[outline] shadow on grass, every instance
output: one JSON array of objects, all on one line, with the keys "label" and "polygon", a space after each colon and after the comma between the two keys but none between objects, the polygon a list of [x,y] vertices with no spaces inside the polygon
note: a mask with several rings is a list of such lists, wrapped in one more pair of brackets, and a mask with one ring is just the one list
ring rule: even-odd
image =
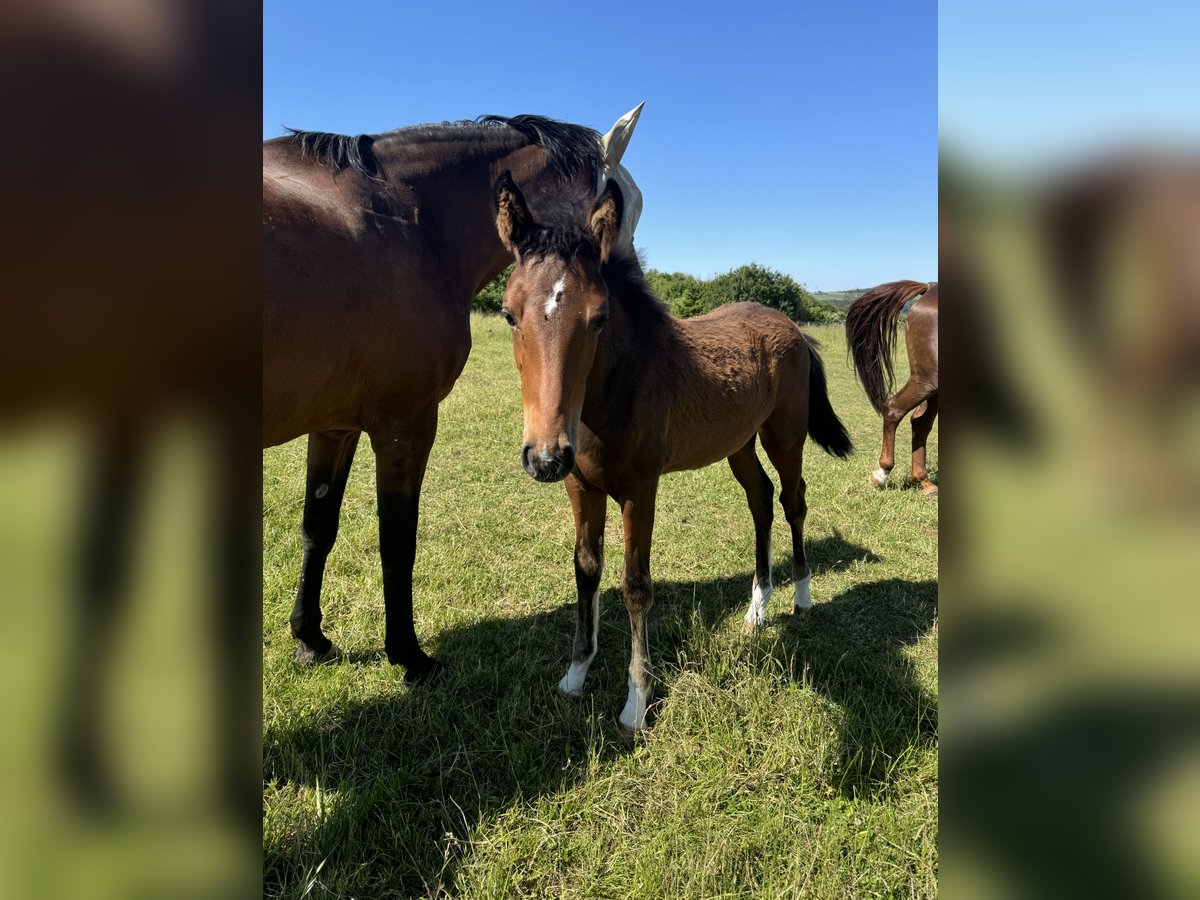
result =
[{"label": "shadow on grass", "polygon": [[[312,879],[316,895],[329,892],[379,897],[429,895],[453,889],[455,869],[472,829],[516,804],[570,789],[630,750],[617,733],[614,720],[625,699],[629,631],[617,589],[603,592],[601,646],[583,701],[561,697],[554,688],[566,664],[575,615],[573,604],[517,619],[492,618],[441,633],[435,651],[449,669],[431,684],[406,689],[397,671],[394,695],[294,710],[267,730],[264,741],[264,780],[269,798],[302,788],[316,788],[321,800],[308,819],[274,826],[268,810],[264,848],[264,885],[267,896],[300,896]],[[937,702],[924,694],[902,649],[927,631],[937,615],[937,583],[889,580],[855,587],[797,619],[786,616],[767,652],[777,656],[782,667],[845,710],[841,772],[844,791],[886,789],[893,762],[935,736]],[[696,582],[656,582],[656,605],[651,617],[651,653],[660,672],[678,666],[682,649],[743,613],[751,584],[749,574]],[[811,542],[808,559],[818,575],[876,556],[835,536]],[[353,654],[341,666],[352,684],[356,668],[383,664],[370,652]],[[295,810],[295,800],[279,804]]]}]

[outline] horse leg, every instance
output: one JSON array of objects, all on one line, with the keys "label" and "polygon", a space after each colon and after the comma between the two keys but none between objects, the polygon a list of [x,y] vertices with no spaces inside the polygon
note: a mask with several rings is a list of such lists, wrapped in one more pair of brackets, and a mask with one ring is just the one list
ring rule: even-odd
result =
[{"label": "horse leg", "polygon": [[619,717],[619,725],[623,733],[630,735],[646,728],[646,713],[651,694],[651,669],[648,650],[646,617],[653,604],[653,591],[649,565],[657,485],[655,481],[630,494],[625,494],[621,501],[625,543],[625,563],[622,584],[624,602],[630,619],[631,629],[631,655],[628,684],[629,690],[627,702]]},{"label": "horse leg", "polygon": [[335,434],[310,434],[309,439],[305,500],[302,523],[303,554],[300,578],[295,604],[290,619],[292,633],[299,643],[293,657],[298,662],[306,664],[319,663],[336,658],[338,650],[321,631],[320,595],[327,557],[336,539],[344,494],[360,432]]},{"label": "horse leg", "polygon": [[883,437],[879,468],[871,474],[870,479],[875,486],[881,488],[885,486],[894,464],[894,450],[896,430],[899,424],[907,414],[929,396],[931,392],[925,387],[916,383],[910,378],[902,388],[888,400],[884,407],[883,420]]},{"label": "horse leg", "polygon": [[771,566],[771,529],[773,518],[772,502],[774,490],[771,481],[763,469],[755,451],[755,439],[753,436],[744,447],[729,457],[728,461],[734,476],[745,492],[755,528],[755,572],[752,584],[752,597],[744,619],[747,626],[753,628],[764,625],[770,596],[773,588]]},{"label": "horse leg", "polygon": [[581,696],[585,675],[597,652],[599,613],[599,589],[603,566],[603,546],[607,497],[605,493],[585,487],[575,475],[569,475],[564,483],[572,505],[576,529],[576,542],[574,556],[575,577],[577,590],[577,620],[570,667],[558,685],[562,692],[570,696]]},{"label": "horse leg", "polygon": [[801,429],[797,423],[789,423],[791,427],[780,427],[784,424],[770,419],[761,432],[762,441],[769,458],[779,474],[781,486],[780,501],[791,531],[793,547],[793,574],[794,588],[793,609],[796,614],[804,614],[811,606],[811,572],[808,566],[804,545],[804,525],[807,513],[806,484],[802,475],[804,442],[807,429]]},{"label": "horse leg", "polygon": [[914,413],[911,421],[912,427],[912,481],[920,485],[924,493],[931,496],[937,496],[938,488],[929,481],[926,463],[926,444],[938,411],[938,394],[934,393],[925,402],[924,409],[918,408]]},{"label": "horse leg", "polygon": [[382,419],[368,430],[376,457],[377,496],[385,610],[385,649],[389,662],[407,667],[406,680],[414,682],[433,674],[437,665],[420,647],[414,628],[412,593],[412,577],[415,558],[420,490],[437,426],[437,406],[433,405],[416,415]]}]

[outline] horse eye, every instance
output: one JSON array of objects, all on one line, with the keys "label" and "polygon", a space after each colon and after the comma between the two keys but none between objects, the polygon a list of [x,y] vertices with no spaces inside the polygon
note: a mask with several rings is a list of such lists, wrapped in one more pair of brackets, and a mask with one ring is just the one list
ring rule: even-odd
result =
[{"label": "horse eye", "polygon": [[516,320],[507,308],[502,308],[500,312],[505,321],[510,327],[515,328],[516,326]]},{"label": "horse eye", "polygon": [[592,331],[598,332],[602,330],[606,324],[609,318],[607,314],[603,314],[594,318],[591,324]]}]

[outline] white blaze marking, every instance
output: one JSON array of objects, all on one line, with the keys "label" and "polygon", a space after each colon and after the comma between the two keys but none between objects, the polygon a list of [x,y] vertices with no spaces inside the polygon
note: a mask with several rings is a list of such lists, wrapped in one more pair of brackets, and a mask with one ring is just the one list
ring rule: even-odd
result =
[{"label": "white blaze marking", "polygon": [[768,563],[767,580],[765,585],[759,583],[756,575],[754,581],[751,601],[747,612],[744,617],[745,623],[752,628],[761,626],[765,624],[768,605],[773,588],[770,569],[771,549],[770,538],[768,538],[767,551]]},{"label": "white blaze marking", "polygon": [[596,655],[598,646],[599,600],[600,592],[598,587],[592,599],[592,652],[587,658],[579,662],[572,661],[567,672],[560,681],[558,687],[565,694],[569,696],[580,696],[587,672]]},{"label": "white blaze marking", "polygon": [[315,497],[318,499],[322,499],[327,495],[329,488],[329,484],[322,484],[315,490]]},{"label": "white blaze marking", "polygon": [[810,586],[811,578],[811,572],[803,578],[797,581],[795,586],[794,607],[798,610],[806,610],[812,607],[812,602]]},{"label": "white blaze marking", "polygon": [[629,692],[627,702],[619,717],[620,724],[629,730],[636,731],[644,729],[647,709],[650,695],[650,689],[639,690],[631,677],[628,681]]},{"label": "white blaze marking", "polygon": [[545,303],[545,314],[548,319],[559,310],[559,303],[565,284],[562,277],[554,285],[550,294]]}]

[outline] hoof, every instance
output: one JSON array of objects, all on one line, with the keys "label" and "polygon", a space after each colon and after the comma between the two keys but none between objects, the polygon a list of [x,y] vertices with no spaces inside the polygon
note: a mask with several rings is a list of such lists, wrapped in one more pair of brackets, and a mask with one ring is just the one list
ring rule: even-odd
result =
[{"label": "hoof", "polygon": [[582,684],[570,684],[566,675],[560,681],[557,686],[560,693],[567,697],[574,698],[580,698],[583,694]]},{"label": "hoof", "polygon": [[795,605],[793,607],[793,616],[797,618],[803,618],[808,616],[811,611],[812,607],[803,607]]},{"label": "hoof", "polygon": [[406,683],[413,685],[426,683],[432,680],[444,670],[444,666],[436,660],[424,655],[423,659],[407,662],[397,661],[393,664],[403,665],[406,669],[404,678]]},{"label": "hoof", "polygon": [[322,653],[318,653],[302,642],[293,653],[293,660],[297,663],[304,666],[316,665],[338,660],[341,654],[337,646],[331,643],[327,650]]},{"label": "hoof", "polygon": [[618,718],[618,731],[623,739],[630,742],[635,741],[639,735],[644,735],[648,732],[648,728],[644,727],[640,729],[634,729],[624,724]]},{"label": "hoof", "polygon": [[939,493],[938,486],[929,481],[921,482],[921,491],[926,496],[936,498]]},{"label": "hoof", "polygon": [[759,616],[749,613],[743,617],[743,631],[747,634],[753,634],[766,624],[766,615]]},{"label": "hoof", "polygon": [[888,474],[881,467],[870,474],[869,481],[872,486],[881,489],[887,486],[888,478]]}]

